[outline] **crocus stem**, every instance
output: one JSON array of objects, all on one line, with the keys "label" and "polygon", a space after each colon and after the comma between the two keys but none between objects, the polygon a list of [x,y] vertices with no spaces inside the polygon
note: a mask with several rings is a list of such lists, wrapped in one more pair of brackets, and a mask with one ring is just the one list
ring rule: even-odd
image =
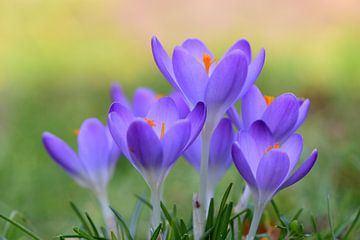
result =
[{"label": "crocus stem", "polygon": [[207,207],[208,202],[207,198],[208,198],[207,188],[208,174],[208,166],[209,156],[210,140],[211,134],[213,129],[211,128],[207,125],[206,124],[201,134],[202,140],[202,152],[201,156],[200,177],[199,202],[200,206],[199,217],[199,226],[193,226],[199,229],[196,231],[203,232],[205,226],[207,211],[208,205]]},{"label": "crocus stem", "polygon": [[250,188],[246,183],[246,185],[242,194],[240,198],[238,203],[235,208],[235,214],[237,214],[246,209],[246,207],[247,207],[250,195],[251,193]]},{"label": "crocus stem", "polygon": [[99,193],[97,193],[97,196],[101,209],[108,233],[115,232],[113,233],[117,234],[116,224],[115,217],[112,211],[111,211],[109,203],[108,198],[106,191],[105,192]]},{"label": "crocus stem", "polygon": [[154,186],[155,187],[151,187],[151,200],[152,208],[151,223],[152,231],[156,231],[154,230],[160,225],[161,221],[161,208],[160,204],[161,198],[161,191],[160,187]]},{"label": "crocus stem", "polygon": [[255,205],[254,212],[250,228],[249,232],[247,236],[246,240],[252,240],[255,238],[259,223],[260,223],[261,217],[265,207],[265,204],[263,203],[258,203]]}]

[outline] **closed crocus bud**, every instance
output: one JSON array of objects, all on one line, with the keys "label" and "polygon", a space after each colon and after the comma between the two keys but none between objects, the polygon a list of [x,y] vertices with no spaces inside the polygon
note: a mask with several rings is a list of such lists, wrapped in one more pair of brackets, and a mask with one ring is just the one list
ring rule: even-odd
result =
[{"label": "closed crocus bud", "polygon": [[109,113],[109,126],[112,136],[123,152],[133,165],[141,174],[151,189],[153,210],[152,221],[152,225],[153,229],[157,228],[160,223],[160,202],[162,185],[165,178],[176,161],[196,138],[200,132],[206,119],[206,109],[204,103],[198,103],[192,111],[183,119],[179,117],[179,112],[175,103],[170,97],[163,97],[153,104],[144,118],[137,117],[127,108],[118,103],[112,104]]},{"label": "closed crocus bud", "polygon": [[90,118],[83,122],[77,136],[78,142],[78,154],[66,143],[56,136],[48,132],[43,133],[42,140],[46,150],[53,160],[60,166],[78,183],[82,186],[91,189],[97,196],[102,208],[107,225],[109,230],[115,230],[115,224],[107,199],[107,185],[112,175],[117,161],[120,155],[120,150],[113,140],[107,127],[103,125],[100,121],[94,118]]},{"label": "closed crocus bud", "polygon": [[314,150],[307,160],[302,163],[298,169],[293,171],[300,158],[303,146],[303,140],[300,134],[295,134],[290,137],[282,144],[277,143],[271,131],[264,121],[258,120],[253,123],[248,130],[241,131],[238,135],[237,140],[233,145],[232,150],[232,155],[234,163],[240,174],[248,184],[256,202],[254,216],[249,234],[247,239],[253,239],[255,235],[261,215],[266,205],[273,197],[277,192],[295,183],[303,178],[312,168],[317,158],[317,150]]}]

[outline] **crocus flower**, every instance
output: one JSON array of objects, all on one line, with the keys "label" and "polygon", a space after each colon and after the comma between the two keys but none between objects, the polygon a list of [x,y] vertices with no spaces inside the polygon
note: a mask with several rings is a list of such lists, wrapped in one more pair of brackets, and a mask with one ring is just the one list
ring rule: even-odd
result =
[{"label": "crocus flower", "polygon": [[124,154],[130,161],[136,169],[140,172],[151,189],[152,195],[151,200],[153,205],[152,226],[154,229],[160,224],[160,203],[162,183],[177,159],[181,156],[186,148],[193,142],[200,132],[205,121],[206,115],[206,109],[204,103],[198,103],[185,119],[179,118],[179,113],[175,103],[170,97],[163,97],[158,100],[150,109],[145,118],[136,117],[128,108],[118,103],[113,103],[109,112],[109,125],[110,131],[115,141],[119,146]]},{"label": "crocus flower", "polygon": [[[230,167],[232,163],[231,152],[231,146],[234,140],[234,135],[231,122],[229,119],[223,118],[218,125],[214,131],[211,138],[209,156],[208,180],[207,184],[209,197],[207,198],[210,199],[213,195],[214,189],[218,183],[222,178]],[[202,140],[199,136],[190,147],[185,151],[184,156],[187,161],[192,164],[195,169],[200,173],[201,155],[202,144]]]},{"label": "crocus flower", "polygon": [[145,117],[147,114],[151,106],[152,105],[161,97],[158,95],[153,91],[147,88],[137,88],[135,91],[132,101],[130,104],[127,98],[123,92],[121,87],[119,84],[115,83],[111,85],[111,97],[113,102],[117,102],[131,110],[135,116],[140,117]]},{"label": "crocus flower", "polygon": [[78,154],[76,154],[72,148],[62,140],[56,136],[48,132],[43,133],[42,140],[46,150],[51,157],[58,165],[64,169],[66,173],[72,177],[77,183],[84,187],[91,189],[97,197],[100,203],[108,229],[111,230],[115,230],[115,224],[112,213],[109,207],[107,196],[107,185],[112,175],[117,161],[120,155],[120,150],[113,140],[107,127],[103,125],[100,121],[94,118],[91,118],[84,121],[82,124],[77,137],[78,143]]},{"label": "crocus flower", "polygon": [[266,205],[273,197],[277,192],[301,180],[312,168],[317,158],[317,150],[314,150],[310,156],[297,170],[293,171],[300,158],[303,146],[303,140],[300,134],[295,134],[290,137],[282,144],[277,143],[274,136],[269,128],[264,121],[258,120],[253,123],[248,130],[244,130],[239,133],[237,140],[232,147],[232,154],[233,160],[239,172],[249,186],[256,202],[254,215],[248,239],[253,239],[262,213]]},{"label": "crocus flower", "polygon": [[238,98],[245,94],[247,90],[255,81],[260,73],[264,63],[265,56],[265,52],[262,48],[257,56],[252,62],[251,49],[249,43],[245,40],[240,40],[233,45],[225,54],[217,64],[213,55],[205,45],[199,39],[188,39],[179,46],[175,47],[171,60],[157,38],[153,36],[152,41],[152,48],[154,59],[159,69],[166,79],[175,89],[182,93],[189,104],[193,106],[198,102],[203,102],[207,105],[208,113],[207,126],[211,121],[213,129],[225,112]]},{"label": "crocus flower", "polygon": [[256,120],[263,120],[271,130],[276,141],[280,142],[284,141],[295,132],[302,125],[306,118],[310,107],[310,103],[309,99],[302,100],[291,93],[286,93],[277,97],[269,96],[264,96],[254,84],[243,97],[241,104],[241,121],[237,114],[237,113],[230,114],[233,121],[238,128],[239,129],[248,129]]}]

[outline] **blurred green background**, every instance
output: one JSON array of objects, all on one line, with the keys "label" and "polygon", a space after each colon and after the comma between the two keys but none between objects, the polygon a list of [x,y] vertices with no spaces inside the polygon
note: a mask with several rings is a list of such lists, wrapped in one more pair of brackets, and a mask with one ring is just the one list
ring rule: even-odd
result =
[{"label": "blurred green background", "polygon": [[[40,138],[43,131],[50,131],[76,146],[73,131],[87,117],[97,117],[105,122],[110,101],[109,92],[110,83],[119,81],[130,98],[135,88],[142,86],[150,87],[162,94],[169,93],[170,87],[157,69],[152,59],[150,41],[152,35],[157,35],[168,51],[188,37],[199,37],[206,43],[219,59],[224,51],[239,38],[248,38],[255,54],[261,46],[266,49],[267,57],[264,69],[258,81],[260,88],[268,95],[276,95],[288,91],[311,99],[312,105],[309,117],[300,131],[305,137],[304,158],[315,146],[319,151],[319,159],[313,170],[304,180],[292,187],[281,192],[276,198],[282,210],[291,214],[300,207],[305,207],[305,215],[316,214],[320,220],[326,218],[326,199],[329,195],[335,224],[348,218],[360,206],[360,95],[360,2],[355,0],[335,1],[233,1],[131,1],[66,0],[58,1],[31,0],[0,1],[0,212],[6,214],[15,209],[25,215],[33,229],[47,239],[62,233],[70,233],[73,226],[78,222],[69,206],[69,200],[73,201],[101,222],[96,201],[88,191],[79,187],[58,167],[52,162],[43,149]],[[148,191],[141,177],[125,159],[121,159],[110,185],[111,204],[128,218],[137,200],[133,195]],[[176,202],[182,215],[187,219],[190,215],[192,193],[197,190],[198,178],[196,172],[181,158],[167,179],[165,187],[165,203],[172,204]],[[217,189],[220,194],[230,182],[236,183],[231,197],[236,201],[243,183],[233,166]],[[148,210],[144,210],[142,226],[147,226]]]}]

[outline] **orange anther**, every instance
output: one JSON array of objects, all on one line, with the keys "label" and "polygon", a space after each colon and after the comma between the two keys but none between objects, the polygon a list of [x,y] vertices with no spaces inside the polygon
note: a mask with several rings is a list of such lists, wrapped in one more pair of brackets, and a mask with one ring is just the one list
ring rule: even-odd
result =
[{"label": "orange anther", "polygon": [[204,53],[203,57],[203,61],[205,68],[207,74],[209,74],[210,67],[211,65],[214,61],[211,57],[211,56],[205,53]]},{"label": "orange anther", "polygon": [[160,139],[162,139],[164,137],[165,133],[165,125],[163,122],[161,125]]},{"label": "orange anther", "polygon": [[79,135],[80,131],[79,129],[74,129],[73,132],[74,135],[77,136]]},{"label": "orange anther", "polygon": [[155,121],[150,119],[144,118],[144,119],[151,127],[155,127],[156,126]]},{"label": "orange anther", "polygon": [[264,154],[265,154],[272,150],[273,149],[279,149],[280,148],[280,144],[279,143],[275,143],[273,146],[269,146],[264,152]]},{"label": "orange anther", "polygon": [[274,101],[275,97],[273,96],[264,96],[264,100],[265,100],[267,106],[268,106]]}]

